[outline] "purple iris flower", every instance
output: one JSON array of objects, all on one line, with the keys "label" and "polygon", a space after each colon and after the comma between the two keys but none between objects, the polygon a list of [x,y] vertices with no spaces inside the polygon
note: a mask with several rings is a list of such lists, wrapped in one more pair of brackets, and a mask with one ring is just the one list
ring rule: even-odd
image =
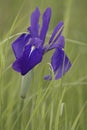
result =
[{"label": "purple iris flower", "polygon": [[[12,46],[16,59],[12,66],[14,70],[21,73],[21,75],[24,75],[34,68],[35,66],[41,62],[45,53],[53,49],[55,49],[54,53],[52,56],[50,65],[53,72],[56,80],[60,78],[70,69],[71,65],[71,63],[69,59],[65,53],[64,50],[64,36],[62,36],[62,32],[64,25],[64,23],[63,22],[59,22],[56,27],[55,27],[53,32],[48,42],[48,44],[44,45],[46,37],[46,36],[49,26],[51,15],[51,8],[47,8],[43,14],[42,19],[42,26],[39,25],[39,22],[40,12],[38,8],[36,8],[34,12],[31,15],[31,22],[30,20],[31,25],[28,28],[28,33],[24,33],[17,38],[12,44]],[[52,76],[50,75],[48,75],[43,78],[46,80],[51,80],[52,78]]]}]

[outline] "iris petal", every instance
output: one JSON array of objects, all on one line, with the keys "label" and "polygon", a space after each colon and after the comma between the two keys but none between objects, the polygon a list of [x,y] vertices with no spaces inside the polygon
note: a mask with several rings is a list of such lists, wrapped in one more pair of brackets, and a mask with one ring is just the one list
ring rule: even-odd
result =
[{"label": "iris petal", "polygon": [[21,56],[23,52],[23,49],[28,41],[29,41],[30,37],[31,37],[30,34],[23,34],[15,40],[12,44],[12,48],[14,52],[16,58],[22,57]]},{"label": "iris petal", "polygon": [[41,45],[43,41],[39,38],[35,38],[37,37],[31,39],[31,44],[35,46],[37,47],[35,48],[39,48]]},{"label": "iris petal", "polygon": [[59,22],[55,28],[50,38],[49,43],[50,44],[52,42],[56,42],[60,35],[61,35],[64,23],[63,22]]},{"label": "iris petal", "polygon": [[55,78],[56,80],[60,78],[70,69],[71,65],[71,64],[68,57],[67,57],[62,49],[57,48],[54,53],[51,59],[51,63],[55,76]]},{"label": "iris petal", "polygon": [[41,40],[43,40],[43,44],[44,43],[47,31],[48,31],[49,24],[51,16],[51,8],[47,8],[43,15],[42,22],[42,26],[41,30],[40,35]]},{"label": "iris petal", "polygon": [[64,48],[65,42],[64,36],[60,36],[58,43],[59,47],[60,48]]},{"label": "iris petal", "polygon": [[15,71],[22,73],[20,74],[24,75],[33,68],[35,67],[33,66],[35,66],[39,63],[41,62],[43,56],[43,52],[41,48],[37,48],[39,49],[35,48],[32,52],[32,47],[34,47],[30,45],[32,44],[28,45],[25,47],[25,51],[24,51],[22,56],[20,57],[22,58],[17,59],[13,64],[13,66],[12,66],[14,70],[17,70]]},{"label": "iris petal", "polygon": [[52,80],[52,76],[50,75],[46,75],[45,77],[44,75],[44,80]]},{"label": "iris petal", "polygon": [[60,49],[64,48],[65,43],[64,38],[64,36],[60,36],[59,40],[57,42],[59,43],[54,43],[51,45],[50,46],[48,49],[46,45],[45,49],[47,51],[57,48],[62,48]]},{"label": "iris petal", "polygon": [[39,27],[39,22],[40,12],[38,8],[36,8],[36,10],[32,13],[31,18],[31,25],[28,29],[30,32],[33,38],[34,37],[38,37]]}]

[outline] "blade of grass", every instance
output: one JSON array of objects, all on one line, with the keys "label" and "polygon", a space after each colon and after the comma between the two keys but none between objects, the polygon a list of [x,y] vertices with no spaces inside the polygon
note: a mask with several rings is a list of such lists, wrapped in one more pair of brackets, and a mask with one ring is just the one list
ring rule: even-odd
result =
[{"label": "blade of grass", "polygon": [[[44,96],[49,96],[49,95],[52,90],[52,89],[49,88],[52,86],[52,85],[54,81],[52,80],[44,93],[39,100],[38,104],[37,104],[35,109],[32,114],[26,126],[25,130],[28,130],[28,127],[31,121],[39,107],[44,98],[44,97],[47,98]],[[47,94],[48,95],[46,95],[46,94]]]},{"label": "blade of grass", "polygon": [[65,26],[64,30],[63,34],[64,32],[65,37],[67,37],[68,33],[68,29],[70,18],[71,9],[72,3],[73,0],[66,0],[65,3],[66,9],[64,17],[64,26]]},{"label": "blade of grass", "polygon": [[83,106],[79,113],[78,114],[72,125],[71,130],[75,130],[77,124],[82,113],[87,104],[87,101]]},{"label": "blade of grass", "polygon": [[57,107],[58,108],[55,119],[55,123],[54,130],[58,130],[59,128],[59,123],[60,111],[61,106],[62,102],[65,92],[65,88],[64,88],[60,99],[59,103]]},{"label": "blade of grass", "polygon": [[87,43],[86,43],[79,41],[67,38],[66,37],[66,41],[69,42],[79,45],[87,47]]},{"label": "blade of grass", "polygon": [[6,42],[14,38],[15,37],[20,35],[24,33],[28,33],[26,32],[19,32],[21,33],[17,33],[11,36],[0,42],[0,46],[4,44]]},{"label": "blade of grass", "polygon": [[52,101],[51,106],[50,118],[49,129],[50,130],[52,130],[52,126],[53,118],[53,114],[54,106]]}]

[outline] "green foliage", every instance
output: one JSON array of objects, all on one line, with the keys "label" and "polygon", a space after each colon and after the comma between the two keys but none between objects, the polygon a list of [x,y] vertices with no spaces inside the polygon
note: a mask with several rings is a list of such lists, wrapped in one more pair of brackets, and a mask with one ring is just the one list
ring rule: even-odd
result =
[{"label": "green foliage", "polygon": [[[86,15],[87,9],[86,4],[87,6],[87,0],[82,1],[62,0],[60,1],[56,0],[52,1],[46,0],[47,1],[41,0],[37,1],[31,0],[14,0],[16,1],[9,0],[5,1],[1,0],[0,5],[0,64],[0,130],[86,130],[87,128],[87,87],[87,28],[87,19]],[[25,32],[29,24],[29,20],[31,12],[35,9],[37,5],[40,9],[42,13],[46,7],[50,6],[53,12],[49,32],[47,36],[47,41],[53,29],[58,21],[64,20],[65,24],[64,35],[66,39],[66,43],[65,50],[72,62],[72,67],[70,71],[60,80],[56,81],[55,80],[49,81],[44,81],[43,79],[44,75],[48,73],[48,61],[51,53],[47,54],[46,55],[41,64],[34,68],[32,76],[32,81],[31,79],[31,75],[29,75],[29,82],[28,80],[28,76],[25,82],[21,75],[12,70],[11,65],[15,59],[11,48],[11,44],[13,40],[23,32]],[[21,98],[21,92],[25,95],[26,93],[26,99]],[[20,89],[25,86],[25,88]],[[27,89],[29,86],[29,90]],[[26,84],[27,81],[27,86]]]}]

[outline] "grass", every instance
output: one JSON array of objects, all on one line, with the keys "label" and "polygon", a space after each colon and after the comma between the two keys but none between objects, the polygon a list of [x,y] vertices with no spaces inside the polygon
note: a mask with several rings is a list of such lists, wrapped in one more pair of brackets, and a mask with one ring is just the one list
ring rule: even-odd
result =
[{"label": "grass", "polygon": [[[7,0],[7,3],[1,0],[0,9],[1,22],[0,33],[0,130],[86,130],[87,128],[87,87],[87,40],[86,36],[87,28],[86,21],[87,23],[86,12],[86,7],[87,3],[86,0],[78,2],[79,1],[66,0],[56,1],[58,0],[50,1],[46,0],[45,3],[43,0],[35,2],[34,0],[30,1],[26,0],[16,0],[13,4],[11,0]],[[25,32],[29,24],[29,18],[31,13],[38,5],[41,11],[41,14],[46,7],[51,6],[53,13],[51,22],[49,32],[47,36],[47,41],[51,33],[58,21],[64,20],[65,25],[64,32],[65,39],[66,43],[65,50],[67,54],[70,58],[72,62],[72,67],[68,73],[60,80],[56,81],[55,80],[49,81],[44,81],[43,79],[44,75],[48,73],[48,69],[49,67],[47,63],[51,54],[52,53],[46,54],[41,64],[34,68],[34,70],[29,73],[24,77],[12,70],[11,65],[15,59],[12,51],[11,44],[13,40],[23,32]],[[3,12],[7,12],[3,16]]]}]

